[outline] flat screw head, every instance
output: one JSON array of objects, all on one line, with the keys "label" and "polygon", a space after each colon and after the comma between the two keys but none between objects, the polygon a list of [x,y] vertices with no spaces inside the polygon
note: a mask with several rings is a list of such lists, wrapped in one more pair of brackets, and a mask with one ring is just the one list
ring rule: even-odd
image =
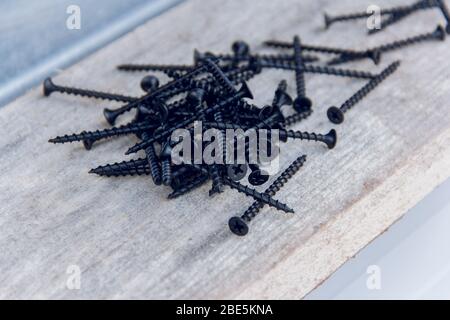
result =
[{"label": "flat screw head", "polygon": [[232,44],[232,50],[236,56],[242,57],[244,56],[248,56],[250,53],[250,48],[248,44],[246,42],[242,41],[237,41]]},{"label": "flat screw head", "polygon": [[92,140],[83,140],[82,142],[85,149],[87,150],[91,150],[94,143]]},{"label": "flat screw head", "polygon": [[150,75],[148,75],[143,78],[140,84],[141,88],[146,92],[151,92],[155,90],[159,87],[159,80],[156,76]]},{"label": "flat screw head", "polygon": [[381,51],[377,50],[373,50],[368,53],[368,57],[373,61],[375,65],[378,65],[380,63],[381,59]]},{"label": "flat screw head", "polygon": [[234,217],[230,219],[228,223],[230,229],[234,234],[240,236],[246,236],[249,230],[248,226],[245,222],[244,220],[243,220],[239,217]]},{"label": "flat screw head", "polygon": [[327,116],[330,121],[335,124],[340,124],[344,122],[344,113],[338,108],[334,106],[333,106],[329,108],[327,112]]},{"label": "flat screw head", "polygon": [[436,28],[435,32],[436,36],[439,40],[444,41],[446,38],[446,31],[447,29],[447,33],[448,32],[449,26],[448,24],[445,31],[445,29],[440,25]]},{"label": "flat screw head", "polygon": [[243,179],[246,176],[248,169],[247,165],[243,164],[238,164],[234,165],[231,165],[227,166],[227,174],[230,179],[234,181],[239,181]]},{"label": "flat screw head", "polygon": [[48,97],[49,96],[55,91],[56,87],[52,81],[52,79],[50,78],[46,78],[43,84],[43,92],[44,96]]},{"label": "flat screw head", "polygon": [[295,110],[299,113],[301,113],[310,111],[312,106],[312,102],[309,98],[305,97],[297,97],[294,101],[293,106]]},{"label": "flat screw head", "polygon": [[264,173],[260,170],[254,170],[249,176],[248,180],[251,185],[256,186],[260,186],[264,184],[268,181],[270,177],[269,175]]},{"label": "flat screw head", "polygon": [[334,149],[337,143],[337,134],[336,130],[332,129],[325,137],[325,142],[327,145],[329,149]]}]

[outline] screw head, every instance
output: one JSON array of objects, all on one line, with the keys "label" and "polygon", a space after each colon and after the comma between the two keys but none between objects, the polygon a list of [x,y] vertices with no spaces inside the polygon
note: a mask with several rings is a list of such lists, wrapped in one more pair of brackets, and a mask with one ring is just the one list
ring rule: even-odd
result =
[{"label": "screw head", "polygon": [[248,169],[247,165],[243,164],[237,164],[233,165],[228,165],[227,168],[227,174],[230,179],[234,181],[239,181],[243,179],[246,176]]},{"label": "screw head", "polygon": [[238,40],[240,41],[235,41],[232,45],[232,50],[236,56],[242,57],[244,56],[248,56],[250,52],[250,48],[248,44],[246,42],[242,41]]},{"label": "screw head", "polygon": [[330,26],[332,22],[331,23],[331,19],[330,16],[326,13],[324,13],[324,19],[325,25],[325,29],[328,29]]},{"label": "screw head", "polygon": [[378,65],[380,63],[381,59],[381,51],[377,50],[373,50],[368,52],[368,57],[373,61],[375,65]]},{"label": "screw head", "polygon": [[156,76],[150,75],[146,75],[142,80],[140,84],[141,88],[146,92],[150,92],[156,90],[159,86],[159,80]]},{"label": "screw head", "polygon": [[244,98],[252,99],[254,98],[252,93],[246,82],[243,82],[241,88],[239,89],[239,93],[243,99]]},{"label": "screw head", "polygon": [[438,39],[442,41],[444,41],[446,37],[446,29],[448,29],[449,27],[447,24],[447,28],[445,29],[440,25],[439,24],[435,31],[435,34]]},{"label": "screw head", "polygon": [[295,110],[299,113],[301,113],[310,111],[312,106],[312,102],[309,98],[305,97],[297,97],[294,101],[293,106]]},{"label": "screw head", "polygon": [[94,141],[92,140],[83,140],[82,142],[85,149],[87,150],[91,150],[94,143]]},{"label": "screw head", "polygon": [[327,116],[330,121],[335,124],[340,124],[344,122],[344,113],[338,108],[334,106],[333,106],[329,108],[327,112]]},{"label": "screw head", "polygon": [[255,170],[249,175],[248,179],[249,183],[254,186],[260,186],[264,184],[269,180],[270,176],[266,173],[260,170]]},{"label": "screw head", "polygon": [[114,125],[118,115],[116,112],[116,111],[106,108],[103,110],[103,114],[105,118],[110,125]]},{"label": "screw head", "polygon": [[446,27],[446,33],[449,34],[450,34],[450,23],[448,23]]},{"label": "screw head", "polygon": [[325,137],[325,142],[327,145],[329,149],[333,149],[336,146],[337,142],[337,134],[336,130],[332,129]]},{"label": "screw head", "polygon": [[230,229],[234,234],[239,236],[243,236],[247,235],[249,230],[248,226],[244,220],[239,217],[233,217],[229,220],[228,224]]},{"label": "screw head", "polygon": [[44,96],[48,97],[49,96],[55,91],[56,87],[52,81],[52,79],[50,78],[46,78],[43,84],[43,92]]}]

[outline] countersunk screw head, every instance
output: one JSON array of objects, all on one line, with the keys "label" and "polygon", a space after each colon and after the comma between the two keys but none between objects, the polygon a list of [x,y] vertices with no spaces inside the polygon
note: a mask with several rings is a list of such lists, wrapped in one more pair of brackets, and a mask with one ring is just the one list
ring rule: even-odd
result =
[{"label": "countersunk screw head", "polygon": [[295,110],[299,113],[307,112],[311,110],[312,105],[312,101],[309,98],[300,96],[294,100],[293,106]]},{"label": "countersunk screw head", "polygon": [[238,40],[240,41],[235,41],[232,45],[232,50],[236,56],[242,57],[244,56],[248,56],[250,53],[250,48],[248,44],[246,42],[242,41]]},{"label": "countersunk screw head", "polygon": [[56,89],[56,87],[54,83],[53,83],[51,78],[46,78],[43,84],[43,92],[44,96],[50,96]]},{"label": "countersunk screw head", "polygon": [[244,220],[239,217],[233,217],[229,220],[228,224],[231,231],[235,234],[239,236],[246,236],[249,230],[248,226]]},{"label": "countersunk screw head", "polygon": [[339,124],[343,123],[345,118],[344,115],[343,111],[341,109],[334,106],[333,106],[328,109],[327,114],[328,118],[331,122],[335,124]]},{"label": "countersunk screw head", "polygon": [[325,25],[325,29],[328,29],[332,23],[332,20],[330,16],[326,13],[324,13],[324,19]]},{"label": "countersunk screw head", "polygon": [[150,92],[156,90],[159,86],[159,80],[156,76],[150,75],[148,75],[143,78],[140,84],[141,88],[146,92]]},{"label": "countersunk screw head", "polygon": [[254,170],[249,176],[248,180],[251,185],[255,186],[259,186],[263,185],[269,180],[270,176],[266,173],[260,170]]},{"label": "countersunk screw head", "polygon": [[230,179],[234,181],[239,181],[243,179],[246,176],[248,169],[247,165],[243,164],[234,164],[236,165],[231,165],[227,166],[227,174]]},{"label": "countersunk screw head", "polygon": [[372,50],[367,53],[368,57],[373,61],[375,65],[378,65],[380,63],[381,59],[381,54],[382,54],[380,50]]},{"label": "countersunk screw head", "polygon": [[327,145],[329,149],[334,149],[337,143],[337,134],[336,130],[332,129],[325,137],[324,141]]},{"label": "countersunk screw head", "polygon": [[[446,38],[446,30],[440,25],[439,24],[435,31],[435,34],[438,39],[442,41],[444,41]],[[449,25],[447,25],[447,32],[449,28]]]}]

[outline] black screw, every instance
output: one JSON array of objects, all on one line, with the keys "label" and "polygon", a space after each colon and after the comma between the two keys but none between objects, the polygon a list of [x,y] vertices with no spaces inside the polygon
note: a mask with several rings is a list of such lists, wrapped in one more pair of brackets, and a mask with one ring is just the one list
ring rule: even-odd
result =
[{"label": "black screw", "polygon": [[[145,152],[150,169],[152,178],[155,185],[161,185],[162,181],[161,170],[159,162],[156,153],[155,148],[153,144],[152,144],[145,148]],[[145,140],[150,139],[150,135],[146,132],[145,131],[142,135],[142,139]]]},{"label": "black screw", "polygon": [[47,78],[44,82],[43,87],[43,92],[45,96],[50,96],[53,92],[57,92],[65,94],[85,97],[113,101],[124,102],[129,103],[127,102],[132,102],[137,100],[137,98],[126,96],[108,93],[98,91],[88,90],[70,87],[60,86],[54,84],[51,78]]},{"label": "black screw", "polygon": [[53,138],[49,140],[50,143],[59,144],[70,143],[80,141],[90,141],[89,143],[110,137],[124,135],[141,133],[141,132],[155,129],[157,127],[151,123],[131,123],[123,126],[110,128],[102,130],[93,131],[87,132],[86,131],[79,133],[68,135],[60,136]]},{"label": "black screw", "polygon": [[162,147],[160,157],[161,161],[162,173],[162,181],[164,185],[169,186],[170,186],[172,179],[171,160],[171,156],[172,148],[169,140]]},{"label": "black screw", "polygon": [[237,182],[233,181],[227,177],[224,177],[223,182],[231,188],[236,190],[241,193],[243,193],[248,196],[253,198],[258,201],[266,204],[279,210],[289,213],[294,213],[294,210],[290,208],[286,205],[277,200],[275,200],[270,196],[266,194],[260,193],[253,189],[243,185]]},{"label": "black screw", "polygon": [[210,73],[214,76],[216,80],[228,93],[232,94],[236,94],[237,91],[234,86],[230,80],[225,74],[217,65],[216,63],[209,59],[206,59],[205,62],[206,67]]},{"label": "black screw", "polygon": [[368,83],[345,102],[340,108],[334,107],[329,108],[327,112],[328,119],[333,123],[338,124],[342,123],[344,120],[344,113],[354,106],[373,90],[389,76],[395,72],[401,63],[398,61],[393,63],[385,69],[375,78]]},{"label": "black screw", "polygon": [[[248,232],[249,229],[247,223],[251,222],[256,216],[264,206],[264,204],[260,202],[254,202],[244,213],[241,217],[234,217],[230,219],[229,224],[230,230],[237,235],[241,236],[245,236]],[[299,171],[306,161],[306,156],[304,155],[295,160],[272,184],[268,187],[264,193],[270,196],[275,196],[278,191]]]},{"label": "black screw", "polygon": [[265,172],[258,167],[253,165],[252,167],[251,165],[252,173],[249,175],[248,179],[249,183],[254,186],[260,186],[265,184],[269,180],[270,176]]},{"label": "black screw", "polygon": [[[304,65],[304,73],[313,73],[331,75],[343,77],[348,77],[362,79],[371,79],[375,77],[372,73],[362,71],[345,69],[341,69],[329,67],[320,66]],[[270,68],[288,70],[295,70],[296,67],[292,63],[279,61],[275,63],[261,62],[260,63],[263,68]]]},{"label": "black screw", "polygon": [[208,176],[206,175],[200,175],[193,180],[188,182],[188,183],[179,188],[170,194],[169,193],[168,199],[174,199],[186,194],[200,187],[208,181]]},{"label": "black screw", "polygon": [[152,75],[147,75],[149,76],[145,76],[141,81],[140,85],[143,91],[148,92],[148,93],[154,91],[158,88],[160,83],[158,78]]},{"label": "black screw", "polygon": [[228,165],[227,168],[227,174],[230,179],[234,181],[239,181],[243,179],[246,175],[248,170],[248,166],[244,164],[236,164],[232,165]]},{"label": "black screw", "polygon": [[89,173],[109,177],[129,176],[138,175],[146,175],[150,174],[150,170],[146,159],[138,159],[136,160],[131,160],[118,163],[103,165],[89,171]]},{"label": "black screw", "polygon": [[[104,109],[104,115],[107,121],[112,125],[114,124],[116,120],[119,116],[136,108],[140,105],[145,104],[149,105],[152,99],[160,97],[164,92],[179,88],[179,86],[185,87],[182,84],[187,81],[193,77],[198,75],[206,71],[206,67],[202,65],[195,68],[190,71],[181,77],[175,80],[170,82],[154,91],[116,110]],[[179,92],[176,90],[175,94]]]},{"label": "black screw", "polygon": [[312,106],[312,101],[306,96],[305,79],[304,75],[305,65],[302,59],[302,49],[300,39],[298,36],[295,36],[293,42],[295,62],[295,69],[297,89],[297,97],[294,101],[294,109],[299,113],[301,113],[310,110]]},{"label": "black screw", "polygon": [[[177,124],[166,130],[157,134],[151,139],[147,141],[139,143],[129,149],[126,153],[126,155],[138,152],[138,151],[143,149],[151,143],[168,136],[175,130],[186,126],[192,123],[197,120],[198,116],[194,116],[187,119],[177,123]],[[253,99],[253,96],[247,84],[243,83],[240,90],[235,94],[221,101],[217,104],[205,110],[205,115],[212,114],[218,110],[220,110],[225,107],[238,100],[245,98]]]}]

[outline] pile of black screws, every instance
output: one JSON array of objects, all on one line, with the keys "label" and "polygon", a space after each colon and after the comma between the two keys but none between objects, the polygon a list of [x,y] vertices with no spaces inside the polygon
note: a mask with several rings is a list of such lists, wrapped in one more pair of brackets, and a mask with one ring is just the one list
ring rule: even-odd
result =
[{"label": "pile of black screws", "polygon": [[[242,41],[233,42],[231,54],[202,53],[194,51],[194,65],[138,65],[130,64],[118,66],[118,70],[136,72],[162,72],[171,79],[162,86],[156,75],[146,75],[140,83],[146,94],[140,97],[135,97],[55,85],[49,77],[44,83],[44,95],[48,96],[55,92],[124,103],[122,107],[114,110],[106,109],[102,113],[112,128],[59,136],[48,141],[52,143],[82,142],[86,149],[90,150],[94,144],[102,140],[123,135],[135,135],[140,141],[126,151],[127,155],[141,151],[145,157],[97,167],[89,172],[106,177],[114,177],[150,175],[155,185],[163,185],[173,189],[167,198],[172,199],[185,195],[212,180],[210,196],[223,192],[226,186],[254,199],[254,203],[241,215],[230,219],[229,226],[233,233],[244,237],[248,232],[248,225],[265,205],[287,213],[294,213],[293,209],[274,198],[277,192],[299,171],[306,161],[306,156],[302,155],[286,168],[263,193],[253,188],[266,184],[271,176],[257,163],[250,163],[248,142],[245,146],[245,164],[240,164],[234,159],[229,159],[221,164],[193,163],[173,164],[172,151],[177,143],[170,138],[176,129],[187,129],[193,133],[195,123],[202,122],[203,129],[214,128],[221,132],[222,155],[225,159],[229,147],[225,141],[225,129],[266,130],[269,135],[277,129],[281,143],[293,139],[323,143],[329,149],[333,149],[338,141],[335,129],[325,134],[288,130],[292,126],[307,119],[313,113],[313,102],[308,96],[305,74],[318,74],[353,78],[366,81],[365,85],[339,107],[330,107],[327,112],[328,119],[334,124],[341,124],[344,120],[344,114],[359,102],[397,69],[401,65],[398,61],[389,65],[379,74],[330,66],[361,59],[371,59],[375,64],[379,64],[383,53],[428,40],[445,40],[445,32],[450,29],[439,26],[435,31],[361,51],[304,44],[297,35],[291,42],[271,40],[265,42],[266,46],[288,51],[282,54],[260,55],[252,53],[248,44]],[[254,98],[247,83],[267,69],[280,69],[295,73],[296,95],[293,99],[287,92],[287,82],[283,79],[275,90],[273,100],[266,106],[255,106],[247,100]],[[448,13],[443,2],[438,0],[425,0],[409,6],[381,11],[386,17],[383,28],[418,10],[439,7],[448,21]],[[349,15],[332,17],[326,16],[327,28],[334,22],[367,17],[367,14],[357,13]],[[133,120],[126,125],[114,126],[117,118],[131,111],[135,113]],[[322,60],[318,55],[332,56],[327,62],[328,66],[313,64]],[[288,108],[292,108],[293,114],[287,117]],[[241,182],[247,175],[249,185]],[[207,148],[207,144],[201,143],[200,148]]]}]

